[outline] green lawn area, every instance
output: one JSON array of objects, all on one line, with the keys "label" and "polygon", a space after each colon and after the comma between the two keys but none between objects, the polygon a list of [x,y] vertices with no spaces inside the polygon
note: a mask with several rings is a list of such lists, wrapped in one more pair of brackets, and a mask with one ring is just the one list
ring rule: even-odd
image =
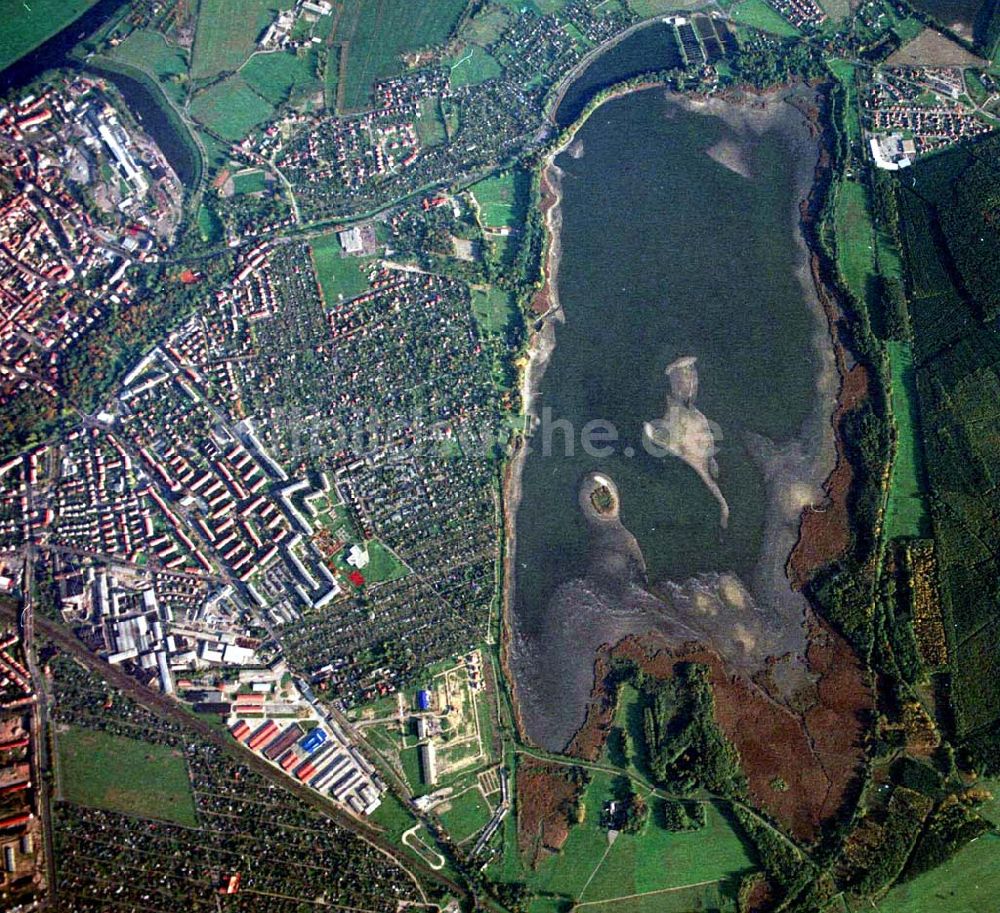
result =
[{"label": "green lawn area", "polygon": [[176,749],[73,726],[57,736],[59,785],[62,798],[75,804],[102,808],[142,817],[165,820],[192,827],[197,826],[196,812],[185,760]]},{"label": "green lawn area", "polygon": [[584,795],[586,814],[583,824],[574,827],[561,853],[541,863],[538,869],[525,875],[526,882],[535,890],[567,895],[578,901],[592,902],[709,882],[724,882],[729,893],[739,874],[750,869],[752,864],[741,839],[715,806],[708,806],[706,826],[699,830],[681,834],[670,832],[658,825],[660,799],[652,799],[650,821],[639,835],[620,834],[609,850],[606,831],[599,826],[603,804],[613,796],[613,775],[593,770],[593,778]]},{"label": "green lawn area", "polygon": [[416,122],[416,129],[421,145],[427,147],[440,145],[446,142],[447,136],[444,123],[442,118],[439,99],[433,97],[428,97],[421,100],[419,104],[419,117]]},{"label": "green lawn area", "polygon": [[78,18],[94,4],[97,0],[36,0],[28,4],[20,0],[0,0],[0,20],[3,24],[0,30],[0,69],[6,68]]},{"label": "green lawn area", "polygon": [[187,56],[181,49],[168,45],[162,34],[158,32],[140,29],[135,31],[124,41],[110,51],[109,56],[113,59],[145,71],[157,80],[165,92],[175,103],[182,104],[186,94],[185,86],[188,68]]},{"label": "green lawn area", "polygon": [[906,343],[890,341],[888,345],[892,378],[892,411],[898,435],[898,446],[892,469],[886,524],[886,532],[889,539],[899,536],[924,537],[931,535],[930,521],[925,498],[925,471],[917,405],[917,393],[911,346]]},{"label": "green lawn area", "polygon": [[452,88],[459,88],[469,85],[476,85],[498,76],[502,73],[502,69],[497,61],[484,49],[475,45],[470,45],[459,54],[445,61],[450,68],[450,84]]},{"label": "green lawn area", "polygon": [[340,48],[336,46],[328,46],[325,51],[327,56],[324,78],[324,100],[326,108],[332,112],[336,109],[339,82]]},{"label": "green lawn area", "polygon": [[500,334],[504,333],[513,310],[513,305],[510,293],[497,287],[491,287],[487,290],[472,289],[472,308],[475,319],[484,332],[492,334]]},{"label": "green lawn area", "polygon": [[477,787],[466,791],[457,798],[449,800],[450,809],[440,815],[445,828],[457,844],[478,833],[488,822],[492,815],[490,808]]},{"label": "green lawn area", "polygon": [[375,825],[384,828],[394,843],[398,843],[403,833],[414,826],[417,822],[414,816],[398,797],[393,792],[388,792],[383,796],[380,806],[371,816],[371,820]]},{"label": "green lawn area", "polygon": [[794,37],[800,34],[799,30],[786,20],[772,7],[763,0],[745,0],[732,8],[730,12],[734,21],[740,24],[756,28],[783,37]]},{"label": "green lawn area", "polygon": [[405,565],[384,545],[376,539],[368,542],[369,563],[362,571],[367,582],[372,583],[394,580],[406,576],[409,572]]},{"label": "green lawn area", "polygon": [[894,887],[878,905],[877,913],[982,913],[996,908],[996,899],[1000,894],[1000,835],[985,834],[964,848],[946,863],[903,884]]},{"label": "green lawn area", "polygon": [[507,171],[500,174],[489,177],[473,185],[470,190],[478,203],[481,223],[485,226],[496,228],[505,226],[514,227],[520,224],[519,204],[517,190],[518,173],[514,171]]},{"label": "green lawn area", "polygon": [[844,281],[859,300],[871,302],[871,284],[876,275],[872,226],[868,212],[866,190],[861,183],[844,179],[837,188],[834,219],[838,268]]},{"label": "green lawn area", "polygon": [[704,6],[704,0],[627,0],[627,5],[641,18],[647,18],[676,10],[692,9]]},{"label": "green lawn area", "polygon": [[264,99],[250,88],[239,74],[228,78],[197,94],[191,102],[190,111],[193,118],[225,139],[234,142],[241,140],[254,127],[270,119],[274,113],[274,108]]},{"label": "green lawn area", "polygon": [[201,240],[207,243],[214,243],[221,240],[223,236],[223,226],[216,212],[202,204],[199,208],[197,216],[197,223]]},{"label": "green lawn area", "polygon": [[192,79],[210,79],[221,73],[236,70],[248,57],[253,50],[260,35],[274,18],[277,10],[292,7],[292,0],[241,0],[237,3],[232,0],[200,0],[193,49]]},{"label": "green lawn area", "polygon": [[334,232],[314,240],[312,244],[313,262],[324,299],[329,306],[341,298],[348,299],[361,294],[369,289],[367,270],[374,257],[363,258],[343,256],[341,247]]},{"label": "green lawn area", "polygon": [[239,73],[249,86],[273,105],[276,106],[288,100],[294,89],[305,90],[319,87],[317,80],[317,54],[313,49],[305,53],[279,52],[253,55]]},{"label": "green lawn area", "polygon": [[246,171],[233,175],[234,191],[236,195],[256,193],[267,190],[269,185],[265,179],[265,172],[258,169]]},{"label": "green lawn area", "polygon": [[836,78],[845,88],[845,126],[850,144],[854,146],[861,140],[861,127],[859,117],[857,101],[857,92],[855,76],[856,66],[849,61],[840,59],[828,60],[829,67]]},{"label": "green lawn area", "polygon": [[466,6],[466,0],[344,0],[334,39],[344,45],[341,53],[347,55],[344,67],[343,82],[339,87],[339,107],[346,111],[362,109],[367,106],[374,81],[401,73],[404,66],[402,56],[405,52],[439,46],[448,39]]}]

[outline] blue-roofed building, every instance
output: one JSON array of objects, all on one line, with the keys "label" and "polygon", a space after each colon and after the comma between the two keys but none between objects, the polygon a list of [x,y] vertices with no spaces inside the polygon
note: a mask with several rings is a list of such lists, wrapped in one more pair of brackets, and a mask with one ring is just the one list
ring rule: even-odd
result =
[{"label": "blue-roofed building", "polygon": [[417,701],[418,709],[422,711],[430,710],[430,693],[426,690],[420,690],[417,694]]},{"label": "blue-roofed building", "polygon": [[299,741],[300,747],[306,752],[310,754],[315,751],[326,742],[328,736],[325,730],[320,727],[315,728]]}]

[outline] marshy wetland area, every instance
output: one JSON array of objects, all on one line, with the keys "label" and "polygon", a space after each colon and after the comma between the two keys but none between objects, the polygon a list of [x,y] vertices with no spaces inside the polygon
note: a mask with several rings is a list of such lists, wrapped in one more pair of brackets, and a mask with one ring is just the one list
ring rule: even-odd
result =
[{"label": "marshy wetland area", "polygon": [[[508,658],[525,736],[549,750],[565,749],[592,707],[597,651],[631,636],[651,636],[678,653],[697,644],[770,704],[802,710],[814,696],[818,678],[810,664],[810,633],[819,630],[802,594],[793,590],[785,571],[805,506],[821,506],[836,456],[832,423],[839,381],[826,317],[818,302],[800,219],[815,176],[821,146],[807,112],[816,105],[811,88],[799,87],[736,101],[686,99],[656,88],[631,92],[601,105],[553,158],[542,180],[549,193],[548,314],[537,323],[524,390],[532,429],[512,468],[507,497],[511,514]],[[598,426],[601,446],[584,446]]]}]

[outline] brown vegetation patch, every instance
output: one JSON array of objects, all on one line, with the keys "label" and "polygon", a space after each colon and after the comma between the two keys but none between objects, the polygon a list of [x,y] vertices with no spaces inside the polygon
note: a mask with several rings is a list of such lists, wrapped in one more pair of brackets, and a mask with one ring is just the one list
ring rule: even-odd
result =
[{"label": "brown vegetation patch", "polygon": [[576,821],[576,810],[581,788],[568,777],[568,769],[564,766],[529,758],[521,761],[516,771],[518,845],[523,858],[535,869],[545,857],[560,850],[568,837],[570,828]]},{"label": "brown vegetation patch", "polygon": [[944,35],[928,27],[914,39],[895,51],[887,60],[887,64],[891,66],[967,67],[983,67],[988,62],[978,57]]},{"label": "brown vegetation patch", "polygon": [[841,338],[842,322],[840,309],[821,281],[818,262],[815,255],[812,259],[812,270],[819,297],[830,325],[836,363],[841,379],[836,408],[831,420],[835,430],[836,460],[834,470],[824,484],[825,501],[819,507],[807,507],[802,513],[798,539],[788,559],[786,572],[793,589],[801,590],[819,569],[845,554],[850,545],[851,535],[848,500],[854,477],[853,469],[846,454],[842,431],[845,417],[860,405],[869,394],[869,374],[865,366],[857,362],[847,368],[848,353]]},{"label": "brown vegetation patch", "polygon": [[807,660],[814,684],[796,695],[794,708],[773,698],[770,680],[774,667],[754,682],[728,673],[719,655],[693,644],[672,648],[659,634],[627,638],[611,649],[603,651],[597,662],[597,683],[584,725],[572,741],[567,753],[591,761],[599,758],[616,712],[605,682],[612,658],[633,659],[645,673],[658,678],[670,678],[677,662],[696,662],[709,666],[719,727],[738,751],[753,805],[769,814],[800,841],[816,840],[822,824],[837,814],[848,799],[863,757],[864,718],[874,699],[863,669],[846,641],[819,620],[810,617],[810,643]]}]

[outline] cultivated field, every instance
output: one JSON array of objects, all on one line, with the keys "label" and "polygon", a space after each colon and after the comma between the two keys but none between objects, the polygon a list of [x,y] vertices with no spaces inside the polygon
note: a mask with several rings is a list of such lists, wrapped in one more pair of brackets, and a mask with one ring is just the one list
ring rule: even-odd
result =
[{"label": "cultivated field", "polygon": [[93,6],[96,0],[34,0],[30,3],[25,3],[20,0],[1,0],[2,27],[0,31],[0,69],[7,67],[68,25]]},{"label": "cultivated field", "polygon": [[368,105],[373,82],[397,74],[404,69],[403,53],[436,47],[446,41],[455,27],[466,4],[465,0],[346,0],[333,38],[342,44],[341,54],[347,57],[341,60],[342,80],[338,88],[339,97],[338,108],[346,111],[363,109]]},{"label": "cultivated field", "polygon": [[249,86],[275,106],[287,101],[294,91],[302,92],[314,89],[318,91],[320,87],[317,77],[317,53],[314,49],[304,53],[277,52],[254,54],[241,69],[240,74]]},{"label": "cultivated field", "polygon": [[57,735],[59,790],[63,799],[76,804],[108,809],[138,816],[170,821],[193,827],[197,826],[194,802],[185,761],[180,753],[167,747],[72,726]]},{"label": "cultivated field", "polygon": [[191,117],[226,140],[233,141],[241,140],[251,129],[267,121],[275,111],[268,102],[249,87],[240,75],[234,75],[196,95],[190,105]]},{"label": "cultivated field", "polygon": [[276,8],[289,8],[293,0],[242,0],[238,4],[228,0],[200,0],[197,27],[193,49],[192,79],[209,79],[221,73],[236,70],[248,57],[253,50],[258,38],[272,19]]}]

